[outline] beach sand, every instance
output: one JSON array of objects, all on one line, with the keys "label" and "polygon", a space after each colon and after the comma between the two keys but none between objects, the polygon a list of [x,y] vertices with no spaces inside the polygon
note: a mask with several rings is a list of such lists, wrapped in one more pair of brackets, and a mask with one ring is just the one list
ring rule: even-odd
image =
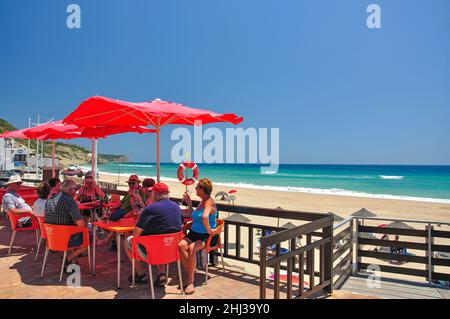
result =
[{"label": "beach sand", "polygon": [[[244,188],[233,188],[237,190],[235,204],[238,205],[271,208],[281,207],[287,210],[292,210],[323,213],[332,212],[344,218],[364,207],[377,215],[377,217],[434,221],[445,222],[450,222],[450,204],[415,201],[403,200],[370,198],[334,195],[310,194],[305,193],[267,190],[259,190]],[[167,181],[161,180],[168,185],[171,191],[171,196],[181,198],[185,190],[185,186],[173,181]],[[117,183],[119,177],[105,174],[100,174],[100,181]],[[228,192],[231,188],[223,186],[214,186],[213,195],[219,191],[224,191]],[[119,189],[127,189],[126,183],[127,177],[120,176]],[[193,195],[191,195],[193,199],[198,199],[195,195],[195,190],[193,185],[188,188]]]}]

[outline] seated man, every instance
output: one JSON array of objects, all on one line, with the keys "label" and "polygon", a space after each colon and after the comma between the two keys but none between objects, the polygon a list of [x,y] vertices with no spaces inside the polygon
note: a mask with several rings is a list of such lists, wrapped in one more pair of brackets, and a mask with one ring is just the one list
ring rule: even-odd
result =
[{"label": "seated man", "polygon": [[[81,227],[87,227],[86,223],[78,208],[78,206],[74,198],[75,194],[78,189],[76,182],[68,179],[63,182],[61,186],[61,191],[53,197],[47,200],[45,208],[45,223],[56,225],[71,225]],[[65,268],[71,263],[75,262],[78,257],[88,248],[80,248],[73,251],[67,258],[65,262]],[[69,243],[69,247],[75,247],[80,246],[83,242],[83,234],[80,232],[71,236]]]},{"label": "seated man", "polygon": [[[18,216],[28,213],[32,213],[32,209],[18,193],[17,193],[22,185],[22,181],[19,175],[14,175],[9,178],[9,180],[6,184],[7,186],[7,190],[2,200],[2,205],[4,210],[8,213],[8,212]],[[17,227],[29,227],[33,224],[30,217],[23,217],[18,220]]]},{"label": "seated man", "polygon": [[[142,213],[136,225],[133,235],[128,237],[126,242],[123,243],[125,251],[130,259],[132,259],[131,238],[135,237],[151,235],[175,233],[181,231],[182,221],[182,212],[179,206],[169,198],[169,189],[165,183],[156,183],[152,189],[152,195],[154,203],[146,207]],[[165,285],[167,281],[165,277],[164,269],[163,265],[157,265],[158,275],[155,281],[155,285],[160,287]],[[143,283],[147,282],[146,274],[139,262],[136,265],[136,272],[135,281],[138,282]],[[138,253],[145,258],[147,253],[144,247],[138,247]],[[128,280],[132,281],[132,276],[130,276]]]}]

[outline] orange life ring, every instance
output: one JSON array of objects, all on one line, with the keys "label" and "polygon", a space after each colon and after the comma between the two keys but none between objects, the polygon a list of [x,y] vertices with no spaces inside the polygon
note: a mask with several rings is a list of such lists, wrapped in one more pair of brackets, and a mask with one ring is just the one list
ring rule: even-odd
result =
[{"label": "orange life ring", "polygon": [[[195,163],[193,162],[184,162],[179,165],[177,172],[177,175],[179,180],[182,184],[187,186],[190,185],[194,184],[199,177],[199,169]],[[187,178],[184,173],[186,169],[192,169],[193,173],[193,175],[191,178]]]}]

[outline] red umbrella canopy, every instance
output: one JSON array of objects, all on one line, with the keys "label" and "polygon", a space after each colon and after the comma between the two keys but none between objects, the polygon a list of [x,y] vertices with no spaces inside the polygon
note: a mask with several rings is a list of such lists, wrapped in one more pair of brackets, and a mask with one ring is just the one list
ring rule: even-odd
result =
[{"label": "red umbrella canopy", "polygon": [[81,128],[72,124],[63,124],[63,121],[55,121],[28,129],[24,133],[28,138],[33,139],[37,138],[46,140],[63,139],[88,138],[91,139],[103,138],[110,135],[129,132],[141,133],[153,133],[156,131],[143,127],[97,127]]},{"label": "red umbrella canopy", "polygon": [[29,139],[24,133],[24,132],[29,129],[27,128],[23,129],[21,129],[14,131],[5,132],[2,134],[0,134],[0,138],[10,138],[25,139]]},{"label": "red umbrella canopy", "polygon": [[112,99],[106,97],[96,96],[88,99],[83,102],[70,114],[62,121],[67,124],[73,124],[84,127],[97,126],[144,126],[151,125],[155,127],[161,127],[168,124],[191,125],[196,125],[195,121],[200,121],[200,125],[217,122],[227,122],[239,125],[244,119],[233,114],[220,114],[207,110],[192,108],[176,103],[163,101],[158,99],[150,102],[146,102],[136,103]]}]

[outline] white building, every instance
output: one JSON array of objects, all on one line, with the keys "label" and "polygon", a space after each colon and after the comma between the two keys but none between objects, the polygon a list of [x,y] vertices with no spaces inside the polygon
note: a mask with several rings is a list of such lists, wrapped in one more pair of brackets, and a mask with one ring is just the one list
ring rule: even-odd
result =
[{"label": "white building", "polygon": [[14,151],[14,147],[13,149],[14,144],[12,140],[10,139],[6,139],[0,138],[0,170],[10,170],[14,168],[12,158],[13,160]]}]

